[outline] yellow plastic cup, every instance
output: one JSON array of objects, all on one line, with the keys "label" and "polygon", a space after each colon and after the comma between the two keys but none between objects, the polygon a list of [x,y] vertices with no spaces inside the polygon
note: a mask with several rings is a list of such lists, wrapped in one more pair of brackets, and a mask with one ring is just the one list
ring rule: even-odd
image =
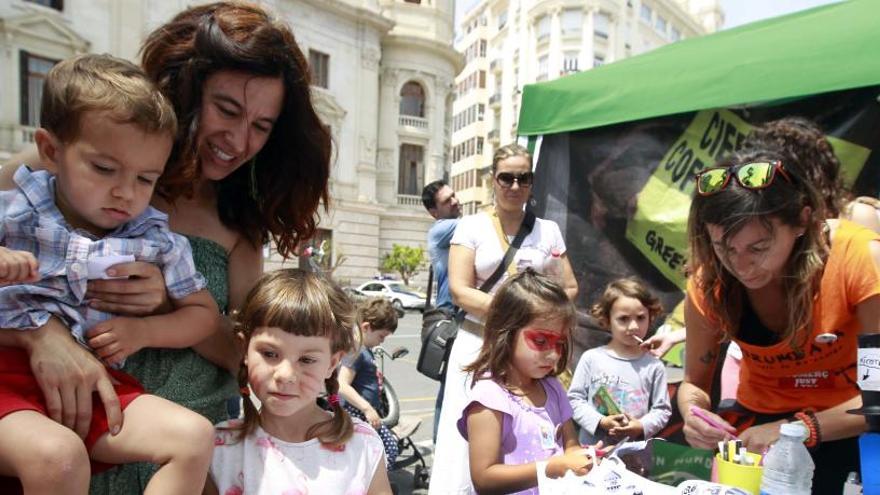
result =
[{"label": "yellow plastic cup", "polygon": [[754,495],[760,495],[760,489],[763,467],[759,465],[762,456],[758,454],[748,452],[747,455],[754,463],[753,465],[745,465],[723,460],[720,454],[716,454],[712,470],[712,481],[722,484],[742,489]]}]

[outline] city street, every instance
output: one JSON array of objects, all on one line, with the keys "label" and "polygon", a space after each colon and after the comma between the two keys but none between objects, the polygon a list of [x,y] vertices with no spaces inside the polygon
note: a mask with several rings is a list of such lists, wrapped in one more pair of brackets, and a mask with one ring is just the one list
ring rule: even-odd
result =
[{"label": "city street", "polygon": [[[399,347],[406,347],[410,354],[393,361],[386,359],[384,366],[386,379],[391,382],[400,399],[401,417],[408,417],[421,420],[421,425],[411,437],[424,455],[430,469],[432,458],[432,439],[435,399],[440,384],[417,372],[416,365],[421,344],[420,335],[422,316],[419,311],[407,311],[406,315],[400,320],[397,331],[386,339],[382,347],[390,352]],[[397,493],[401,495],[413,493],[427,493],[427,490],[413,490],[413,475],[417,462],[391,474],[391,480],[396,485]],[[411,449],[401,451],[398,462],[413,455]]]}]

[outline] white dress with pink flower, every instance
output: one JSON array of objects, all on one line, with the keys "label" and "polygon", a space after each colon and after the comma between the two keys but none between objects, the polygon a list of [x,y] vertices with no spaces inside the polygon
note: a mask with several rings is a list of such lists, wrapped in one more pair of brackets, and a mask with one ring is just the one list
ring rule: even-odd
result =
[{"label": "white dress with pink flower", "polygon": [[253,433],[240,442],[236,441],[238,431],[230,428],[241,420],[223,422],[216,426],[215,446],[210,474],[221,495],[299,495],[310,494],[329,495],[333,494],[356,495],[366,494],[380,461],[384,456],[383,444],[375,430],[366,423],[353,418],[354,434],[341,450],[333,450],[324,446],[316,439],[298,443],[285,442],[272,436],[258,426]]}]

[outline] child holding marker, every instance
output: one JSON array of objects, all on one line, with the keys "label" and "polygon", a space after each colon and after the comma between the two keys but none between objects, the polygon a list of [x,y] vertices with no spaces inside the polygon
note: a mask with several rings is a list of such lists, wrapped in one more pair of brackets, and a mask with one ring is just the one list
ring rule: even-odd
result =
[{"label": "child holding marker", "polygon": [[[287,269],[265,274],[249,293],[241,310],[235,317],[239,338],[246,349],[239,379],[244,397],[244,419],[218,424],[210,476],[205,494],[306,494],[391,494],[384,458],[382,441],[370,425],[347,414],[342,407],[338,395],[337,367],[343,356],[354,348],[353,307],[346,294],[330,282],[312,273],[294,269]],[[316,400],[325,393],[331,412],[321,408]],[[262,406],[258,412],[248,396],[251,390]]]},{"label": "child holding marker", "polygon": [[661,361],[640,347],[651,324],[662,310],[659,301],[640,281],[625,278],[611,282],[606,288],[599,302],[592,307],[592,314],[611,334],[611,341],[605,346],[589,350],[583,354],[576,368],[568,394],[574,412],[573,416],[580,429],[580,443],[613,442],[626,438],[650,438],[665,426],[671,415],[671,411],[664,366]]},{"label": "child holding marker", "polygon": [[466,407],[456,426],[469,443],[470,475],[476,492],[528,493],[537,494],[538,469],[543,468],[548,477],[561,477],[569,470],[579,475],[587,474],[593,463],[578,443],[570,405],[556,376],[565,369],[570,349],[570,332],[575,322],[575,311],[563,288],[529,268],[507,280],[495,294],[487,315],[482,348],[476,360],[464,370],[473,374],[472,400]]}]

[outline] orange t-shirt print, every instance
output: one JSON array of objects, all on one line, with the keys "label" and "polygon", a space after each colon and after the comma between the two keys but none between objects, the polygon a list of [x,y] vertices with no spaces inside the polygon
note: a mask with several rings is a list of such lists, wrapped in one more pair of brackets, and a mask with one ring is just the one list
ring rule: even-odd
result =
[{"label": "orange t-shirt print", "polygon": [[[808,407],[823,410],[846,401],[859,393],[856,377],[857,341],[861,326],[856,314],[856,306],[867,298],[880,294],[880,277],[868,246],[869,240],[880,240],[879,236],[872,231],[847,221],[842,221],[834,236],[831,249],[813,309],[813,327],[804,349],[799,353],[786,341],[765,347],[752,345],[735,338],[743,353],[737,401],[750,410],[762,413],[784,413]],[[708,314],[702,294],[690,278],[687,287],[688,296],[698,311],[711,322],[718,320]],[[816,342],[816,337],[823,333],[833,333],[837,339],[829,343]]]}]

